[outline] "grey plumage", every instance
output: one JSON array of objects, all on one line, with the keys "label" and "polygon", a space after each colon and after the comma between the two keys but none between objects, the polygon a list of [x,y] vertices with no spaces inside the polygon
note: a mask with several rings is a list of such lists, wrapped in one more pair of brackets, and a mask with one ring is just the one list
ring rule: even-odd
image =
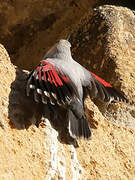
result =
[{"label": "grey plumage", "polygon": [[77,138],[82,137],[88,139],[91,135],[91,131],[87,120],[85,115],[84,108],[84,94],[83,89],[86,88],[88,89],[91,96],[107,102],[125,101],[126,102],[128,101],[123,95],[116,90],[109,84],[94,74],[90,72],[78,63],[74,61],[71,55],[71,49],[70,51],[71,43],[67,40],[61,40],[53,46],[45,55],[43,59],[40,63],[36,68],[36,69],[31,72],[27,84],[27,94],[29,97],[30,90],[34,89],[34,98],[36,102],[41,101],[45,103],[57,104],[61,106],[64,106],[67,110],[69,126],[69,132],[72,137]]}]

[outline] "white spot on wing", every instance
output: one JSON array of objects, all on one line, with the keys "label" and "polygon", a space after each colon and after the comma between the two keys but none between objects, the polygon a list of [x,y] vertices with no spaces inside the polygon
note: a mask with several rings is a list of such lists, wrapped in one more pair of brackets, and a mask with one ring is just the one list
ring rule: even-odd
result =
[{"label": "white spot on wing", "polygon": [[45,96],[47,96],[47,91],[44,91]]},{"label": "white spot on wing", "polygon": [[29,84],[30,89],[35,89],[35,85],[30,84],[30,86]]},{"label": "white spot on wing", "polygon": [[42,94],[42,90],[41,89],[37,89],[37,93],[40,94]]},{"label": "white spot on wing", "polygon": [[53,93],[51,93],[54,98],[57,99],[57,98],[56,94],[52,92]]}]

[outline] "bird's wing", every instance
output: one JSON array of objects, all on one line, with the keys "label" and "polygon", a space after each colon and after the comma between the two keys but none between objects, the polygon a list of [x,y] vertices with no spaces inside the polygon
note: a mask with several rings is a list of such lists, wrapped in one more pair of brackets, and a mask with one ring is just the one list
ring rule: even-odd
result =
[{"label": "bird's wing", "polygon": [[[99,99],[106,102],[112,102],[110,103],[119,102],[124,102],[128,103],[128,99],[127,99],[118,91],[114,88],[108,83],[101,78],[94,74],[95,73],[89,72],[90,74],[88,75],[87,73],[87,77],[89,80],[87,82],[87,86],[89,90],[91,96]],[[89,75],[89,79],[88,77]]]},{"label": "bird's wing", "polygon": [[74,84],[69,77],[68,74],[66,74],[62,71],[60,67],[59,68],[57,67],[52,63],[45,60],[42,60],[38,66],[31,72],[28,78],[26,92],[27,90],[27,95],[28,97],[32,88],[34,91],[34,100],[37,102],[41,101],[46,104],[48,101],[52,104],[63,104],[67,103],[71,101],[74,95],[78,96],[77,95],[77,91],[76,88]]}]

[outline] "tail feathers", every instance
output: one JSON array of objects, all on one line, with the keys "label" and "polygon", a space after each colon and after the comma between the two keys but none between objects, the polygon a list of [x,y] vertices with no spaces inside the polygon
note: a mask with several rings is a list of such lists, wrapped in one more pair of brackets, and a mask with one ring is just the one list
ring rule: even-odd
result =
[{"label": "tail feathers", "polygon": [[68,113],[69,123],[69,131],[70,135],[74,138],[79,138],[83,137],[81,138],[87,139],[91,137],[91,133],[90,126],[89,128],[88,122],[86,118],[86,117],[83,116],[79,119],[75,116],[71,110],[70,109]]}]

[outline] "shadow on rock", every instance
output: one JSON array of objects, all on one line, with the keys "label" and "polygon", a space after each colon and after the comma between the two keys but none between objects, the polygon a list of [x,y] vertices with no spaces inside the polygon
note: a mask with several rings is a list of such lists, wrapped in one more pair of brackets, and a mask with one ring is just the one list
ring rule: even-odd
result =
[{"label": "shadow on rock", "polygon": [[53,128],[59,132],[59,136],[58,138],[61,143],[69,144],[73,144],[77,146],[75,141],[74,139],[70,137],[67,127],[67,123],[65,114],[66,114],[65,110],[57,106],[58,107],[53,107],[54,110],[52,112],[51,106],[44,105],[40,103],[36,103],[33,99],[32,94],[31,92],[31,96],[27,97],[26,94],[26,84],[28,75],[29,74],[19,69],[16,69],[16,77],[15,81],[11,84],[11,91],[9,97],[9,107],[8,116],[10,120],[10,126],[13,128],[19,129],[19,130],[23,129],[27,129],[33,124],[34,124],[38,127],[41,121],[41,117],[47,118],[50,122]]},{"label": "shadow on rock", "polygon": [[65,143],[68,144],[72,144],[76,147],[78,147],[78,145],[77,140],[71,137],[68,129],[68,125],[67,110],[63,108],[58,106],[59,105],[54,105],[56,106],[52,106],[48,107],[50,108],[50,122],[52,126],[55,130],[59,132],[58,140],[62,143],[65,144]]},{"label": "shadow on rock", "polygon": [[94,118],[94,112],[88,108],[87,107],[85,104],[85,113],[89,123],[91,129],[97,129],[98,125],[98,120],[97,122]]},{"label": "shadow on rock", "polygon": [[11,84],[11,91],[9,97],[9,110],[8,115],[10,120],[10,124],[12,128],[21,129],[26,129],[32,124],[36,124],[37,120],[38,122],[40,118],[41,120],[42,112],[42,108],[41,104],[39,104],[35,103],[31,97],[27,97],[25,91],[27,78],[28,74],[22,70],[16,69],[16,77],[15,81]]}]

